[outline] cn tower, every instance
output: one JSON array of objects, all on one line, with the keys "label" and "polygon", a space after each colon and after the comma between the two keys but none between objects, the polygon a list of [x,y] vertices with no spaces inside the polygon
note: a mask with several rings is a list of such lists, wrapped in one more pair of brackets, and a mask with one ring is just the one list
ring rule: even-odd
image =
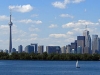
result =
[{"label": "cn tower", "polygon": [[9,53],[11,53],[12,45],[12,29],[11,28],[13,24],[11,21],[11,11],[10,14],[10,20],[9,24],[10,30],[9,43]]}]

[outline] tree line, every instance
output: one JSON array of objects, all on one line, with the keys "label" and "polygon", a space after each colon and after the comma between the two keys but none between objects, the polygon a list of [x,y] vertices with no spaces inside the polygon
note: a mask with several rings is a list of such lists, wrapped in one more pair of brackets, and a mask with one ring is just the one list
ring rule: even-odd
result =
[{"label": "tree line", "polygon": [[56,53],[48,54],[45,52],[43,54],[39,54],[31,53],[30,54],[26,53],[13,53],[11,54],[0,52],[0,60],[55,60],[68,61],[72,61],[77,60],[88,61],[86,60],[91,61],[96,61],[100,60],[100,54],[60,54]]}]

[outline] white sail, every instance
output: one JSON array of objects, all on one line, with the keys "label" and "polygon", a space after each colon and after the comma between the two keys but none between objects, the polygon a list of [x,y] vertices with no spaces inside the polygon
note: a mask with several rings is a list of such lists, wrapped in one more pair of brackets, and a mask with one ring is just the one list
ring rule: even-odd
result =
[{"label": "white sail", "polygon": [[79,66],[78,61],[77,59],[76,65],[77,69]]}]

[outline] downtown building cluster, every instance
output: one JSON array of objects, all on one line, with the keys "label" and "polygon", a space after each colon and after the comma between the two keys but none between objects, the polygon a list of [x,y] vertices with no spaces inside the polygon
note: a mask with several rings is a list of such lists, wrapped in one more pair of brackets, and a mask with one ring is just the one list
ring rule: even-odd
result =
[{"label": "downtown building cluster", "polygon": [[[77,36],[77,39],[75,41],[68,45],[62,47],[58,46],[46,46],[46,51],[48,54],[55,53],[60,53],[58,54],[63,53],[72,53],[79,54],[83,54],[87,53],[88,54],[92,54],[96,53],[100,54],[100,37],[99,39],[98,35],[92,35],[92,40],[88,30],[87,29],[87,28],[83,31],[83,35],[81,36]],[[0,50],[0,52],[12,53],[16,52],[14,53],[23,53],[21,52],[30,53],[38,53],[42,54],[44,51],[44,46],[43,45],[39,45],[38,47],[38,43],[32,43],[29,45],[27,45],[23,50],[23,46],[21,45],[18,46],[18,50],[17,50],[14,48],[12,48],[12,33],[11,28],[13,24],[11,20],[11,13],[10,15],[10,20],[9,24],[10,30],[9,45],[9,50],[5,49],[7,50]]]},{"label": "downtown building cluster", "polygon": [[[11,49],[11,52],[7,51],[9,50],[4,50],[4,52],[9,53],[14,53],[12,52],[21,53],[23,52],[28,53],[38,53],[42,54],[43,52],[47,52],[48,54],[55,53],[60,53],[58,54],[65,53],[70,53],[79,54],[83,54],[87,53],[88,54],[92,54],[96,53],[100,54],[100,37],[99,39],[98,35],[92,35],[92,39],[91,37],[88,30],[87,29],[83,31],[83,35],[81,36],[77,36],[77,39],[73,42],[67,45],[62,47],[58,46],[46,46],[46,51],[44,51],[44,46],[43,45],[39,45],[38,47],[38,43],[32,43],[29,45],[27,45],[24,49],[22,45],[20,45],[18,46],[18,50],[17,50],[14,48]],[[3,51],[2,49],[1,51]]]}]

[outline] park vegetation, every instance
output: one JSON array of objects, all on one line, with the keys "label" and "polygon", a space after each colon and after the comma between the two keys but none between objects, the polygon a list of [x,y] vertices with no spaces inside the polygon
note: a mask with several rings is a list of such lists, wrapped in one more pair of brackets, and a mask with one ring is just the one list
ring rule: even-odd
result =
[{"label": "park vegetation", "polygon": [[0,60],[44,60],[48,61],[49,60],[53,60],[51,61],[55,60],[58,61],[56,60],[63,61],[71,61],[78,60],[82,61],[80,60],[85,61],[99,61],[100,59],[100,54],[56,54],[58,53],[47,54],[45,51],[43,54],[39,54],[31,53],[30,54],[26,53],[13,53],[11,54],[0,52]]}]

